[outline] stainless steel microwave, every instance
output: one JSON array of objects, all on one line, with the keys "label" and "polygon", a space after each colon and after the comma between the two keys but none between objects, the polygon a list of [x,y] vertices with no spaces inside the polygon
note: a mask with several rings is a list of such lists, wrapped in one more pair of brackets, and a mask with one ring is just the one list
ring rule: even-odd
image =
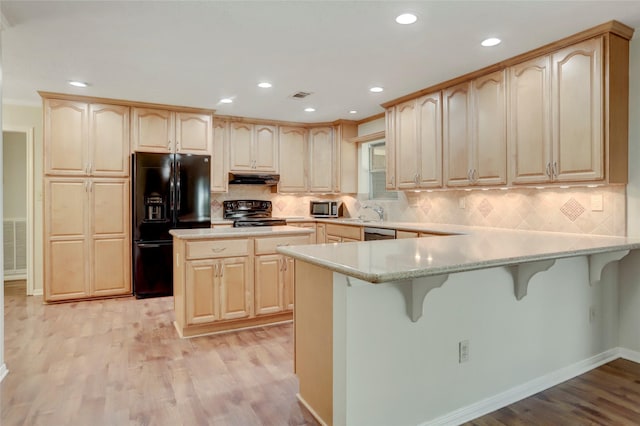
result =
[{"label": "stainless steel microwave", "polygon": [[310,215],[314,217],[338,217],[342,216],[342,202],[338,201],[310,201]]}]

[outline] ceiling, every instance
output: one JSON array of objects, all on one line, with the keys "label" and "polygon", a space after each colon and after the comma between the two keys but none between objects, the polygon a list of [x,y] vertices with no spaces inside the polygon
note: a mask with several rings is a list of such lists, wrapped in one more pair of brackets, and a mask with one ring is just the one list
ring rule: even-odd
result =
[{"label": "ceiling", "polygon": [[[41,104],[37,90],[216,109],[219,114],[302,122],[332,121],[340,118],[358,120],[383,112],[379,104],[480,68],[616,18],[634,28],[640,27],[640,1],[246,1],[150,1],[128,2],[106,1],[2,1],[2,87],[4,103]],[[417,24],[402,26],[395,23],[395,16],[409,10],[418,16]],[[504,41],[494,48],[481,48],[480,42],[491,35]],[[87,81],[90,86],[81,90],[68,85],[67,80]],[[299,90],[313,93],[303,100],[293,100],[290,96]],[[260,80],[273,83],[269,90],[256,87]],[[375,85],[386,88],[383,93],[371,93],[368,89]],[[218,102],[224,96],[235,100],[231,105]],[[314,107],[316,112],[303,112],[305,107]]]}]

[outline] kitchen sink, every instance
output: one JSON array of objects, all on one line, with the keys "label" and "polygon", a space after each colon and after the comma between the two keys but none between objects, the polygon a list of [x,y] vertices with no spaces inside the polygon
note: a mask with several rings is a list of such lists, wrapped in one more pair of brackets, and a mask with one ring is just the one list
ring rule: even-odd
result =
[{"label": "kitchen sink", "polygon": [[343,221],[341,222],[360,223],[381,223],[381,221],[379,220],[371,219],[351,218],[344,218],[339,220]]}]

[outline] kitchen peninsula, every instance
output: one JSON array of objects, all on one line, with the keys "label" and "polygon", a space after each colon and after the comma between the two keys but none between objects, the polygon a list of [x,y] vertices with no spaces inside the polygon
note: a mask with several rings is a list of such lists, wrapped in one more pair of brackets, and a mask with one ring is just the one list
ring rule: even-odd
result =
[{"label": "kitchen peninsula", "polygon": [[[300,384],[300,398],[322,422],[332,425],[361,424],[376,425],[457,424],[537,392],[619,356],[617,267],[608,267],[640,247],[640,239],[468,227],[463,234],[440,237],[278,248],[278,253],[295,258],[295,365]],[[464,227],[447,230],[460,233]],[[425,232],[434,230],[423,224]]]},{"label": "kitchen peninsula", "polygon": [[258,227],[234,228],[230,227],[171,230],[173,238],[175,327],[182,338],[291,320],[293,316],[293,261],[275,252],[280,246],[309,244],[312,231],[306,228],[290,226],[266,226]]}]

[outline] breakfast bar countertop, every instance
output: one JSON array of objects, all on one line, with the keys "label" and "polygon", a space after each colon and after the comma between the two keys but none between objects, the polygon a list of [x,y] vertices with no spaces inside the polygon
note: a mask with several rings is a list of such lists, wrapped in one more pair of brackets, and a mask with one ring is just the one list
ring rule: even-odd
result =
[{"label": "breakfast bar countertop", "polygon": [[512,266],[531,262],[629,250],[640,249],[640,238],[634,238],[564,233],[500,229],[501,228],[469,227],[453,225],[384,222],[375,224],[398,229],[408,229],[449,234],[441,236],[392,240],[335,243],[301,246],[278,247],[278,252],[294,258],[372,283],[379,283],[482,269],[501,266]]}]

